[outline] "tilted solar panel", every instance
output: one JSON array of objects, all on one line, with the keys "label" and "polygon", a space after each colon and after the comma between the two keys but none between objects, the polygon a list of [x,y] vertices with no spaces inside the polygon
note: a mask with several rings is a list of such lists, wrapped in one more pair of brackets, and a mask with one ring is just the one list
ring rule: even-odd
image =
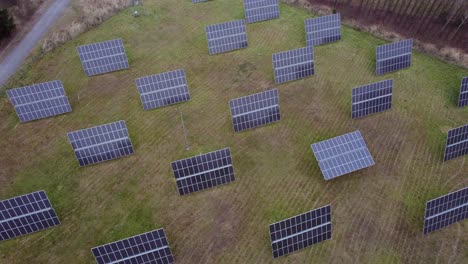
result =
[{"label": "tilted solar panel", "polygon": [[376,74],[380,75],[395,71],[406,68],[411,66],[412,58],[412,54],[413,40],[411,39],[401,41],[392,43],[384,45],[378,46],[376,50],[376,60],[377,58],[376,67]]},{"label": "tilted solar panel", "polygon": [[301,79],[310,76],[314,74],[314,55],[313,46],[277,53],[272,55],[275,83],[278,84],[284,83],[290,81]]},{"label": "tilted solar panel", "polygon": [[382,81],[366,85],[354,88],[352,91],[352,118],[360,118],[372,114],[385,111],[392,108],[393,80],[385,80]]},{"label": "tilted solar panel", "polygon": [[329,15],[316,18],[312,18],[305,20],[306,40],[307,46],[316,46],[329,43],[334,42],[341,40],[341,17],[339,13],[335,14]]},{"label": "tilted solar panel", "polygon": [[447,161],[468,154],[468,124],[448,131],[448,134],[444,156],[444,161]]},{"label": "tilted solar panel", "polygon": [[244,6],[246,21],[248,23],[253,23],[267,20],[274,19],[279,17],[279,7],[278,0],[244,0]]},{"label": "tilted solar panel", "polygon": [[462,79],[462,83],[461,85],[459,98],[458,103],[458,107],[463,107],[468,105],[468,76]]},{"label": "tilted solar panel", "polygon": [[208,42],[209,53],[211,55],[230,51],[247,47],[248,43],[245,24],[245,20],[242,19],[218,24],[210,25],[205,28]]}]

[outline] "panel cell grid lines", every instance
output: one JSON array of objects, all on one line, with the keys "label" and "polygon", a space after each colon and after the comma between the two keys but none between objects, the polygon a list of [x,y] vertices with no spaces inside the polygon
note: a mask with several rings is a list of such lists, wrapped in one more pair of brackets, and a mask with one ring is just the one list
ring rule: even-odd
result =
[{"label": "panel cell grid lines", "polygon": [[233,125],[235,132],[239,132],[245,130],[272,123],[280,120],[280,113],[279,102],[278,89],[274,89],[243,97],[231,100],[230,103],[230,107]]},{"label": "panel cell grid lines", "polygon": [[406,68],[411,66],[412,58],[412,54],[413,40],[409,39],[389,44],[378,46],[376,50],[376,75],[382,75],[391,72]]},{"label": "panel cell grid lines", "polygon": [[235,180],[230,149],[226,148],[220,150],[185,159],[172,162],[171,164],[174,175],[176,179],[178,189],[180,195],[184,195],[225,184]]},{"label": "panel cell grid lines", "polygon": [[86,75],[88,76],[92,76],[101,74],[120,70],[129,68],[129,64],[125,51],[122,40],[120,39],[114,39],[116,40],[111,40],[88,45],[81,46],[77,48],[82,65]]},{"label": "panel cell grid lines", "polygon": [[352,90],[352,118],[360,118],[372,114],[385,111],[392,108],[393,80],[385,80],[383,81],[358,87],[357,87]]},{"label": "panel cell grid lines", "polygon": [[462,79],[462,81],[459,98],[458,103],[458,107],[461,107],[468,106],[468,76]]},{"label": "panel cell grid lines", "polygon": [[275,258],[283,256],[328,239],[331,239],[332,228],[331,217],[331,205],[322,207],[288,219],[275,223],[270,225],[270,240],[271,238],[273,257]]},{"label": "panel cell grid lines", "polygon": [[449,131],[448,130],[448,134],[444,156],[444,161],[447,161],[468,154],[468,124],[461,127],[456,128]]},{"label": "panel cell grid lines", "polygon": [[423,229],[423,233],[426,234],[437,230],[462,220],[468,218],[468,187],[462,189],[429,201],[426,204],[424,225]]},{"label": "panel cell grid lines", "polygon": [[209,53],[210,55],[226,52],[243,48],[247,47],[248,43],[245,24],[245,20],[236,20],[234,21],[206,26],[208,27],[205,28],[208,42]]},{"label": "panel cell grid lines", "polygon": [[316,46],[329,43],[334,42],[341,40],[341,17],[339,13],[305,20],[306,40],[306,46]]},{"label": "panel cell grid lines", "polygon": [[144,110],[148,110],[165,106],[175,104],[181,102],[190,100],[190,96],[185,73],[183,69],[167,72],[137,79],[136,83]]},{"label": "panel cell grid lines", "polygon": [[305,78],[314,74],[314,51],[312,46],[307,47],[278,53],[272,55],[275,83],[279,84],[291,81]]},{"label": "panel cell grid lines", "polygon": [[246,21],[248,23],[253,23],[267,20],[274,19],[279,17],[279,7],[278,0],[244,0],[244,6]]},{"label": "panel cell grid lines", "polygon": [[71,112],[72,110],[61,81],[56,80],[54,81],[46,82],[24,87],[7,90],[7,94],[11,103],[14,107],[18,117],[21,122],[26,122],[53,116]]},{"label": "panel cell grid lines", "polygon": [[359,130],[327,140],[312,144],[311,147],[316,158],[325,180],[329,180],[364,168],[369,167],[375,164],[373,159]]},{"label": "panel cell grid lines", "polygon": [[93,248],[92,252],[98,264],[107,264],[120,263],[124,264],[143,263],[165,264],[174,263],[174,259],[167,240],[164,230],[162,228],[142,234]]},{"label": "panel cell grid lines", "polygon": [[125,121],[118,121],[116,122],[94,127],[68,133],[68,137],[80,166],[84,166],[114,159],[129,155],[134,152]]},{"label": "panel cell grid lines", "polygon": [[44,190],[35,192],[12,198],[0,201],[0,241],[11,239],[17,237],[60,225],[60,222]]}]

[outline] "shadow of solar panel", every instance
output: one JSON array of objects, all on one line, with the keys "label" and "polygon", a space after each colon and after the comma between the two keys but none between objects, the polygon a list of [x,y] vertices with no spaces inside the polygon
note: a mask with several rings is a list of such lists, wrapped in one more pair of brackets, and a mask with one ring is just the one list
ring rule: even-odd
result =
[{"label": "shadow of solar panel", "polygon": [[171,164],[174,175],[176,179],[178,189],[180,195],[184,195],[221,185],[226,184],[235,180],[230,149],[228,148],[223,149],[193,157],[172,162]]},{"label": "shadow of solar panel", "polygon": [[268,20],[274,19],[279,17],[279,7],[278,0],[244,0],[244,6],[246,21],[248,23],[253,23]]},{"label": "shadow of solar panel", "polygon": [[81,46],[77,48],[82,65],[86,75],[88,76],[92,76],[101,74],[120,70],[129,68],[129,64],[125,51],[122,40],[120,39],[114,39],[116,40],[111,40],[88,45]]},{"label": "shadow of solar panel", "polygon": [[125,121],[119,121],[111,123],[68,133],[68,137],[80,166],[84,166],[114,159],[129,155],[134,152]]},{"label": "shadow of solar panel", "polygon": [[464,77],[462,80],[462,81],[459,98],[458,103],[458,107],[463,107],[468,105],[468,77]]},{"label": "shadow of solar panel", "polygon": [[210,25],[205,28],[208,42],[209,53],[210,55],[226,52],[243,48],[247,47],[248,43],[245,24],[245,20],[234,20],[236,21],[227,22],[218,24]]},{"label": "shadow of solar panel", "polygon": [[448,135],[446,145],[444,156],[444,161],[446,161],[468,154],[468,125],[464,125],[464,126],[453,129],[448,131]]},{"label": "shadow of solar panel", "polygon": [[270,225],[270,237],[272,245],[272,251],[274,259],[294,252],[304,248],[331,238],[332,229],[331,216],[331,205],[325,206],[279,222]]},{"label": "shadow of solar panel", "polygon": [[6,91],[10,101],[14,107],[18,117],[21,122],[27,122],[71,112],[72,110],[61,81],[56,80],[48,82],[36,84],[19,88],[11,89]]},{"label": "shadow of solar panel", "polygon": [[380,75],[395,71],[406,68],[411,66],[412,58],[412,54],[413,40],[411,39],[401,41],[392,43],[384,45],[378,46],[376,50],[376,60],[377,58],[376,67],[376,74]]},{"label": "shadow of solar panel", "polygon": [[174,263],[174,258],[170,249],[168,243],[164,230],[162,228],[145,233],[97,247],[92,248],[92,252],[98,264],[125,263],[144,263],[165,264]]},{"label": "shadow of solar panel", "polygon": [[0,241],[6,240],[43,230],[61,224],[44,190],[35,192],[12,198],[0,201]]},{"label": "shadow of solar panel", "polygon": [[423,233],[426,234],[437,230],[462,220],[468,218],[468,187],[429,201],[426,204],[424,225],[423,229]]},{"label": "shadow of solar panel", "polygon": [[352,119],[359,118],[372,114],[385,111],[392,108],[392,103],[393,80],[386,80],[354,88],[352,91]]},{"label": "shadow of solar panel", "polygon": [[277,53],[272,55],[273,64],[275,81],[276,84],[279,84],[291,81],[305,78],[314,74],[314,57],[313,46]]},{"label": "shadow of solar panel", "polygon": [[142,104],[145,110],[149,110],[190,100],[190,96],[185,73],[183,69],[172,71],[145,77],[137,79],[136,82]]},{"label": "shadow of solar panel", "polygon": [[307,46],[316,46],[329,43],[334,42],[341,40],[341,17],[339,13],[305,20],[306,40]]}]

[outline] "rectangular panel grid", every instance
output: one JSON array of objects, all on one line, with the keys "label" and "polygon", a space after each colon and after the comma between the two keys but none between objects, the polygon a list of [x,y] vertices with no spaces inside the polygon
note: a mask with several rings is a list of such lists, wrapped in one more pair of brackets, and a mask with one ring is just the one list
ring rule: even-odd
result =
[{"label": "rectangular panel grid", "polygon": [[273,257],[275,258],[283,256],[325,240],[331,239],[332,228],[331,217],[331,205],[322,207],[282,221],[270,225],[270,237],[272,244]]},{"label": "rectangular panel grid", "polygon": [[210,25],[205,28],[208,42],[209,53],[211,55],[230,51],[239,49],[244,48],[248,46],[247,34],[246,33],[245,21],[242,19],[218,24]]},{"label": "rectangular panel grid", "polygon": [[383,81],[354,88],[352,91],[352,118],[360,118],[372,114],[385,111],[392,108],[393,80],[385,80]]},{"label": "rectangular panel grid", "polygon": [[312,144],[311,146],[314,154],[319,163],[319,166],[325,179],[328,180],[371,166],[375,164],[373,159],[359,130],[327,140]]},{"label": "rectangular panel grid", "polygon": [[20,236],[43,230],[61,224],[55,212],[50,203],[45,191],[38,191],[32,193],[0,201],[0,241],[11,239]]},{"label": "rectangular panel grid", "polygon": [[129,68],[129,64],[128,61],[123,44],[122,39],[114,39],[116,40],[111,40],[87,45],[81,46],[77,48],[82,65],[86,75],[88,76],[92,76],[101,74],[120,70]]},{"label": "rectangular panel grid", "polygon": [[391,72],[406,68],[411,66],[412,58],[412,54],[413,40],[411,39],[401,41],[384,45],[378,46],[376,50],[376,60],[377,58],[376,67],[376,75],[382,75]]},{"label": "rectangular panel grid", "polygon": [[140,78],[135,81],[139,92],[141,101],[145,110],[148,110],[165,106],[175,104],[181,102],[190,100],[190,96],[185,73],[186,72],[182,69],[177,70]]},{"label": "rectangular panel grid", "polygon": [[145,233],[97,247],[93,248],[92,252],[98,264],[125,263],[125,264],[138,263],[144,263],[165,264],[174,263],[174,259],[167,240],[164,230],[162,228]]},{"label": "rectangular panel grid", "polygon": [[125,121],[119,121],[111,123],[68,133],[68,137],[80,166],[84,166],[114,159],[129,155],[134,152]]},{"label": "rectangular panel grid", "polygon": [[19,88],[11,89],[6,91],[10,101],[14,107],[18,117],[21,122],[26,122],[53,116],[67,113],[72,111],[70,104],[61,81],[56,80],[48,82],[36,84]]},{"label": "rectangular panel grid", "polygon": [[307,46],[316,46],[329,43],[334,42],[341,40],[341,17],[339,13],[305,20],[306,40]]},{"label": "rectangular panel grid", "polygon": [[230,103],[230,107],[233,125],[235,132],[239,132],[245,130],[272,123],[280,120],[280,114],[278,90],[277,89],[273,89],[267,91],[243,97],[231,100]]},{"label": "rectangular panel grid", "polygon": [[464,77],[462,80],[462,81],[459,98],[458,103],[458,107],[461,107],[468,106],[468,77]]},{"label": "rectangular panel grid", "polygon": [[462,220],[468,218],[468,187],[463,189],[459,190],[429,201],[426,204],[424,225],[423,229],[423,233],[426,234],[437,230]]},{"label": "rectangular panel grid", "polygon": [[275,83],[278,84],[284,83],[290,81],[301,79],[310,76],[314,74],[314,55],[313,46],[277,53],[272,55]]},{"label": "rectangular panel grid", "polygon": [[180,195],[188,194],[228,183],[235,180],[230,149],[228,148],[223,149],[189,158],[171,162],[172,169],[177,182],[177,185]]},{"label": "rectangular panel grid", "polygon": [[464,126],[453,129],[447,132],[448,134],[444,156],[444,161],[447,161],[468,154],[468,125],[464,125]]},{"label": "rectangular panel grid", "polygon": [[253,23],[267,20],[274,19],[279,17],[279,7],[278,0],[244,0],[244,6],[246,21],[248,23]]}]

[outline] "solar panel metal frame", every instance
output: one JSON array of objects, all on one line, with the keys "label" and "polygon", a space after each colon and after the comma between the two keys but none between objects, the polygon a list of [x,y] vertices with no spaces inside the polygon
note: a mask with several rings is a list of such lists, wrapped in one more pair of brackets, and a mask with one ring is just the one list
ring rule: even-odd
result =
[{"label": "solar panel metal frame", "polygon": [[273,66],[274,72],[275,84],[279,84],[287,82],[302,79],[311,76],[315,73],[314,68],[314,50],[312,46],[276,53],[272,55]]},{"label": "solar panel metal frame", "polygon": [[44,230],[61,224],[59,219],[48,198],[45,192],[43,190],[30,193],[0,201],[0,241],[7,240]]},{"label": "solar panel metal frame", "polygon": [[460,157],[468,154],[468,124],[463,126],[449,130],[448,133],[444,155],[444,161],[446,161]]},{"label": "solar panel metal frame", "polygon": [[248,47],[248,40],[246,30],[245,21],[246,20],[242,19],[216,24],[206,26],[205,30],[208,43],[209,54],[212,55],[236,50]]},{"label": "solar panel metal frame", "polygon": [[452,192],[448,194],[426,202],[425,215],[424,220],[423,233],[426,234],[433,232],[447,226],[463,220],[468,218],[468,186],[460,190]]},{"label": "solar panel metal frame", "polygon": [[134,151],[125,121],[114,122],[67,133],[68,137],[80,166],[86,166],[127,156],[134,153]]},{"label": "solar panel metal frame", "polygon": [[459,97],[458,102],[458,107],[461,107],[468,106],[468,75],[466,78],[465,76],[462,80]]},{"label": "solar panel metal frame", "polygon": [[335,42],[341,40],[341,17],[340,13],[338,13],[319,17],[307,19],[304,21],[306,33],[306,46],[316,46],[330,43]]},{"label": "solar panel metal frame", "polygon": [[412,55],[413,39],[407,39],[400,41],[396,42],[379,46],[376,49],[376,75],[381,75],[399,70],[410,67],[412,62]]},{"label": "solar panel metal frame", "polygon": [[332,232],[331,211],[331,205],[327,205],[290,218],[274,223],[269,226],[270,230],[270,237],[272,248],[273,258],[277,258],[294,252],[329,239],[331,239]]},{"label": "solar panel metal frame", "polygon": [[352,119],[361,118],[373,114],[382,112],[388,110],[392,108],[393,86],[393,79],[382,81],[357,87],[352,90]]},{"label": "solar panel metal frame", "polygon": [[6,92],[10,101],[14,107],[20,122],[27,122],[50,117],[67,113],[73,111],[65,92],[62,82],[58,80],[53,81],[45,82],[8,90]]},{"label": "solar panel metal frame", "polygon": [[254,23],[274,19],[279,18],[280,13],[279,8],[279,4],[278,0],[243,0],[246,23]]}]

